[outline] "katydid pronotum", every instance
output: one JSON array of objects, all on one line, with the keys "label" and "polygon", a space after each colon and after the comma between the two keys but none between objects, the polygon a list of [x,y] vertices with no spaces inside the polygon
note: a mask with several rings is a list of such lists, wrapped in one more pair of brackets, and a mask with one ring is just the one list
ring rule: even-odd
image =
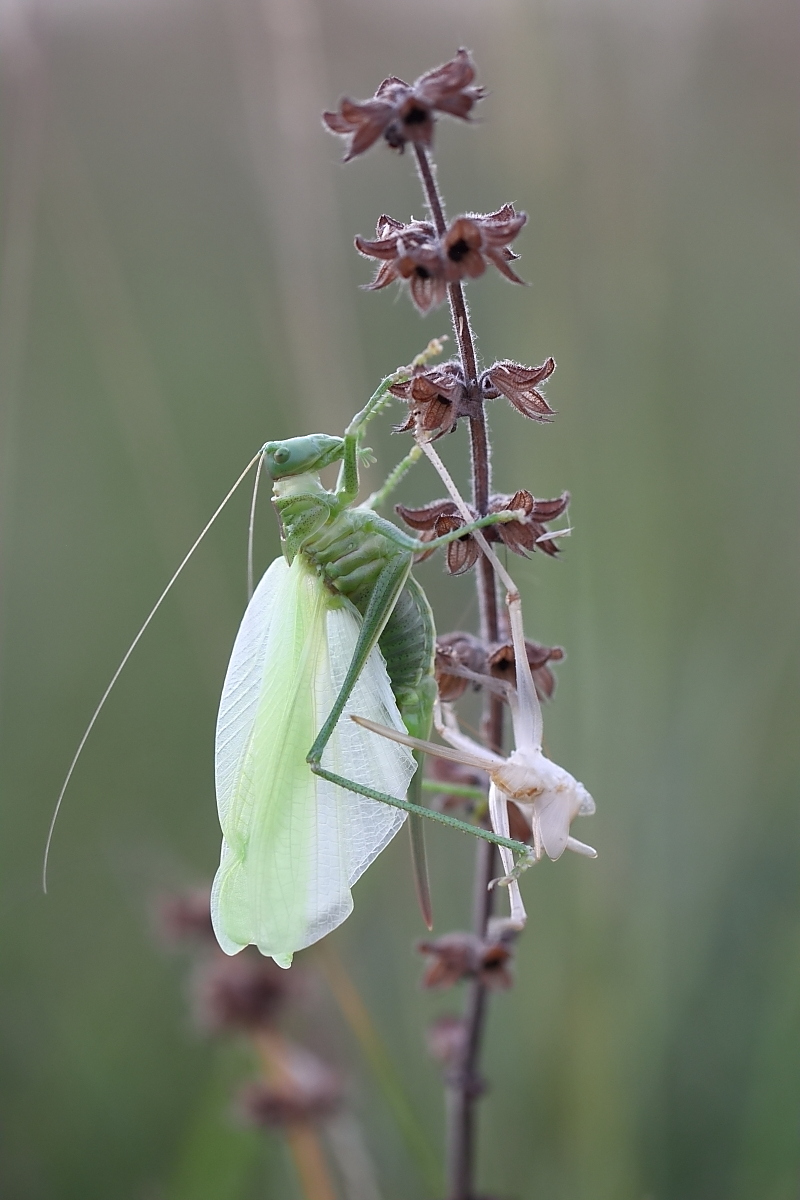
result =
[{"label": "katydid pronotum", "polygon": [[[421,806],[420,764],[406,750],[375,738],[345,718],[356,713],[424,743],[430,733],[437,691],[433,671],[435,631],[428,601],[410,572],[415,554],[443,546],[473,530],[518,518],[515,512],[489,514],[452,533],[423,543],[377,515],[369,505],[385,495],[386,487],[362,507],[353,507],[358,492],[360,443],[366,423],[386,404],[393,377],[387,379],[340,438],[319,434],[266,444],[263,452],[282,526],[284,556],[271,564],[252,597],[234,646],[221,700],[216,744],[217,796],[223,839],[221,862],[212,889],[212,921],[222,949],[232,954],[251,943],[286,967],[295,953],[337,927],[352,910],[351,887],[411,813],[418,888],[424,914],[430,914],[420,817],[426,817],[494,842],[510,854],[530,855],[525,844]],[[334,463],[341,463],[335,492],[323,490],[318,472]]]},{"label": "katydid pronotum", "polygon": [[[591,815],[595,810],[594,802],[584,786],[542,753],[542,715],[525,646],[520,594],[513,580],[479,529],[473,535],[506,589],[506,600],[515,658],[516,688],[503,684],[512,714],[515,749],[506,759],[480,745],[461,732],[451,707],[437,703],[435,709],[436,730],[449,746],[440,746],[354,714],[351,719],[362,727],[408,748],[482,770],[490,776],[489,811],[493,829],[505,838],[509,836],[508,800],[516,803],[532,826],[534,862],[545,854],[557,860],[566,848],[589,857],[596,857],[595,850],[569,835],[571,822],[577,815]],[[510,851],[501,843],[499,849],[506,875],[496,882],[508,885],[512,922],[522,927],[527,917],[518,885],[519,868],[529,865],[529,859],[515,867]],[[421,448],[435,467],[467,524],[473,517],[430,441],[420,441]],[[458,530],[464,536],[468,524]]]}]

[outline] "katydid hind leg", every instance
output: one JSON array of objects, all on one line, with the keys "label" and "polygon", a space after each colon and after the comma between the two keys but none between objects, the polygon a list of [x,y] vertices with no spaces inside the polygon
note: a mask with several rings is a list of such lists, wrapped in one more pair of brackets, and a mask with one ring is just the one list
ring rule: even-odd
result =
[{"label": "katydid hind leg", "polygon": [[[495,845],[505,847],[511,850],[525,862],[531,861],[530,847],[524,843],[498,835],[479,826],[473,825],[435,810],[424,807],[420,807],[406,799],[400,799],[381,792],[327,770],[319,764],[311,764],[312,771],[317,775],[347,790],[418,816],[452,828]],[[367,727],[372,727],[371,722],[361,721]]]}]

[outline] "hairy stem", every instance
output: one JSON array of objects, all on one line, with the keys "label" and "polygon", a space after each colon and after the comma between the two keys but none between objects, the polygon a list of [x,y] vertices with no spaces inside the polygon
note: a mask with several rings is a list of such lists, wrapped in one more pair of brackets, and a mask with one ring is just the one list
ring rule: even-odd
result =
[{"label": "hairy stem", "polygon": [[[461,284],[457,282],[449,285],[448,290],[452,320],[468,388],[474,388],[477,382],[477,362],[469,316]],[[419,175],[427,203],[438,235],[442,236],[446,230],[446,221],[442,200],[438,190],[433,166],[424,147],[418,143],[414,143],[414,147]],[[486,472],[486,493],[488,499],[488,454],[485,458]]]},{"label": "hairy stem", "polygon": [[[479,1068],[488,999],[486,987],[477,978],[469,983],[464,1013],[464,1048],[460,1062],[447,1081],[447,1156],[446,1161],[448,1200],[474,1200],[474,1178],[476,1134],[476,1103],[482,1090]],[[469,314],[462,286],[458,281],[448,286],[451,315],[469,398],[476,402],[476,412],[469,421],[473,505],[480,515],[487,513],[490,491],[490,452],[484,410],[479,388],[476,352]],[[473,926],[475,934],[484,937],[492,913],[494,892],[488,886],[495,873],[495,848],[486,842],[477,846],[473,892]],[[480,614],[481,636],[488,644],[499,639],[496,581],[491,562],[482,554],[477,564],[476,580]],[[446,220],[433,166],[424,147],[415,142],[414,147],[419,175],[427,203],[439,237],[446,231]],[[487,746],[496,751],[502,750],[503,726],[503,704],[497,696],[486,695],[482,722],[482,733]]]},{"label": "hairy stem", "polygon": [[[478,402],[478,412],[469,420],[471,455],[472,489],[473,504],[481,516],[487,512],[490,492],[490,458],[485,416],[477,381],[477,359],[469,314],[461,282],[455,282],[448,286],[451,316],[469,397]],[[488,642],[498,639],[498,617],[496,583],[491,564],[482,556],[477,565],[478,577],[478,593],[481,621],[481,634]],[[438,234],[442,235],[446,229],[446,219],[432,164],[424,147],[415,142],[414,147],[419,175],[427,203]],[[491,745],[498,749],[498,738],[490,733],[488,711],[484,715],[484,734]],[[498,726],[502,733],[502,715]]]}]

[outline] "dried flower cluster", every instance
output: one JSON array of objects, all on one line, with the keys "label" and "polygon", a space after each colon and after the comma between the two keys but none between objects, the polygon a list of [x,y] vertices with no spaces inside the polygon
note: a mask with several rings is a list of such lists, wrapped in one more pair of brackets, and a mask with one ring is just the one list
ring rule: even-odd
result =
[{"label": "dried flower cluster", "polygon": [[316,1054],[286,1036],[281,1029],[282,1019],[304,994],[304,976],[296,970],[288,973],[253,949],[231,958],[218,949],[209,918],[209,892],[199,889],[161,898],[156,910],[162,937],[173,945],[187,945],[198,955],[192,979],[191,999],[197,1026],[214,1036],[237,1034],[249,1037],[256,1058],[262,1066],[264,1074],[241,1089],[237,1103],[240,1114],[251,1123],[264,1127],[311,1127],[333,1115],[343,1104],[344,1092],[342,1076]]},{"label": "dried flower cluster", "polygon": [[500,395],[504,395],[521,414],[533,420],[544,422],[549,421],[555,414],[548,404],[539,387],[555,370],[555,361],[551,356],[542,365],[532,368],[507,360],[497,362],[480,376],[479,382],[484,399],[493,399]]},{"label": "dried flower cluster", "polygon": [[492,922],[487,934],[482,938],[472,933],[456,931],[433,940],[419,942],[416,948],[430,960],[423,977],[423,987],[434,989],[450,987],[466,979],[477,978],[490,989],[505,990],[512,985],[513,979],[510,970],[510,963],[513,953],[513,945],[520,930],[505,919]]},{"label": "dried flower cluster", "polygon": [[255,1031],[272,1025],[289,999],[297,994],[297,984],[295,975],[289,976],[271,960],[255,954],[242,954],[233,958],[215,954],[201,962],[194,979],[193,998],[198,1024],[209,1032],[217,1033],[229,1030]]},{"label": "dried flower cluster", "polygon": [[407,283],[412,301],[420,312],[426,312],[442,303],[451,284],[480,277],[491,263],[512,283],[524,283],[507,264],[519,257],[508,246],[527,222],[526,213],[517,213],[510,203],[495,212],[487,214],[468,214],[454,218],[440,237],[431,222],[414,220],[406,224],[384,214],[379,218],[374,239],[355,238],[356,249],[366,257],[379,260],[380,264],[372,282],[366,285],[367,290],[379,290],[396,281]]},{"label": "dried flower cluster", "polygon": [[[515,654],[511,642],[486,643],[475,635],[461,630],[438,636],[436,648],[436,680],[442,702],[451,703],[459,699],[470,686],[477,688],[492,679],[497,679],[516,687]],[[552,699],[556,681],[549,664],[564,660],[564,650],[559,647],[551,647],[526,639],[525,645],[539,700]]]},{"label": "dried flower cluster", "polygon": [[[489,991],[506,990],[514,984],[511,969],[515,942],[520,930],[507,919],[489,921],[485,935],[456,931],[433,940],[418,943],[418,949],[429,960],[421,983],[428,989],[444,989],[465,982]],[[441,1065],[446,1083],[474,1101],[486,1090],[486,1084],[475,1068],[470,1065],[467,1053],[471,1031],[466,1018],[447,1013],[437,1018],[427,1029],[427,1048],[432,1058]]]},{"label": "dried flower cluster", "polygon": [[[558,555],[559,549],[545,523],[555,520],[566,511],[570,498],[567,492],[552,500],[536,500],[527,490],[521,490],[512,495],[495,495],[490,498],[488,509],[490,513],[511,511],[524,514],[522,519],[490,527],[483,532],[488,541],[501,542],[517,554],[525,555],[538,549],[551,556]],[[414,510],[398,503],[394,509],[409,526],[419,532],[420,540],[427,541],[452,532],[467,524],[451,499],[444,499]],[[475,565],[480,555],[478,543],[470,533],[446,546],[446,570],[453,575],[463,574]]]},{"label": "dried flower cluster", "polygon": [[555,361],[549,357],[540,367],[529,368],[507,360],[496,362],[479,375],[476,388],[477,396],[472,398],[460,362],[451,361],[432,368],[417,370],[408,381],[391,386],[391,393],[409,404],[409,413],[406,421],[396,428],[397,433],[418,429],[434,439],[452,431],[461,417],[474,417],[478,404],[504,395],[518,412],[534,421],[547,422],[555,415],[539,387],[555,370]]},{"label": "dried flower cluster", "polygon": [[[428,443],[454,430],[461,419],[469,423],[473,468],[473,504],[462,507],[448,497],[416,508],[397,504],[396,511],[425,543],[465,528],[466,515],[513,512],[518,520],[485,528],[483,537],[519,555],[558,555],[558,539],[570,530],[548,528],[568,510],[569,494],[538,500],[528,488],[491,495],[484,404],[503,395],[523,417],[545,424],[555,415],[541,388],[556,368],[552,357],[534,368],[508,359],[480,368],[463,291],[492,265],[511,283],[523,283],[511,265],[519,257],[511,247],[528,220],[509,203],[490,213],[466,213],[447,221],[429,155],[437,111],[467,119],[482,92],[474,86],[474,66],[463,49],[454,59],[408,85],[396,78],[386,79],[369,102],[342,101],[337,112],[323,114],[329,130],[348,138],[347,160],[361,153],[382,137],[396,150],[412,144],[430,216],[404,222],[384,214],[378,220],[374,238],[355,237],[355,249],[378,265],[367,290],[378,291],[398,282],[423,315],[449,300],[460,357],[436,366],[418,365],[407,379],[389,390],[407,405],[407,417],[396,428]],[[513,922],[486,921],[492,907],[479,899],[489,879],[477,873],[477,911],[482,914],[474,933],[455,932],[419,944],[428,961],[422,986],[441,989],[465,981],[472,990],[465,1017],[443,1016],[429,1030],[429,1051],[444,1067],[444,1078],[454,1097],[451,1158],[456,1170],[448,1184],[454,1200],[472,1198],[470,1137],[473,1124],[465,1115],[483,1089],[477,1061],[485,989],[508,988],[512,982],[510,966],[522,903],[512,898]],[[487,821],[488,784],[503,794],[511,837],[533,844],[534,857],[558,858],[567,846],[582,853],[594,853],[569,836],[570,821],[580,812],[593,812],[593,803],[583,787],[543,755],[532,717],[522,745],[498,767],[496,756],[472,753],[469,765],[437,757],[428,769],[442,789],[435,802],[441,807],[467,809],[473,821]],[[435,670],[444,726],[455,716],[447,708],[470,688],[507,699],[517,684],[514,648],[496,615],[494,583],[488,570],[477,573],[482,610],[482,636],[456,631],[437,638]],[[538,697],[549,700],[556,685],[551,665],[563,659],[563,650],[526,640],[525,649]],[[479,543],[471,533],[453,540],[445,549],[446,570],[453,575],[465,574],[482,560]],[[487,701],[483,718],[496,751],[502,746],[501,705]],[[527,769],[537,784],[529,790],[500,785],[499,773]]]},{"label": "dried flower cluster", "polygon": [[342,98],[337,111],[325,111],[323,120],[330,131],[349,139],[345,162],[365,152],[381,137],[393,148],[401,152],[409,141],[428,147],[432,145],[436,112],[467,120],[475,103],[483,97],[483,89],[473,86],[475,69],[468,52],[462,47],[453,59],[439,67],[422,75],[411,85],[394,76],[385,79],[370,100],[360,101]]},{"label": "dried flower cluster", "polygon": [[333,1070],[316,1055],[296,1044],[283,1039],[279,1044],[269,1043],[272,1054],[272,1079],[250,1083],[239,1093],[239,1107],[246,1119],[252,1124],[268,1128],[315,1124],[332,1116],[341,1108],[344,1097],[343,1081],[339,1073]]}]

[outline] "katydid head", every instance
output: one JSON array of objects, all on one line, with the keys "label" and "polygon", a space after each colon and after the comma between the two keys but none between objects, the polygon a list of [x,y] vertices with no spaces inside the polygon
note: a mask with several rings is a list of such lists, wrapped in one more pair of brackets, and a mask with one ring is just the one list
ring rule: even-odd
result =
[{"label": "katydid head", "polygon": [[342,458],[344,446],[343,438],[320,434],[314,434],[266,444],[262,450],[266,467],[272,480],[278,480],[296,475],[318,471]]}]

